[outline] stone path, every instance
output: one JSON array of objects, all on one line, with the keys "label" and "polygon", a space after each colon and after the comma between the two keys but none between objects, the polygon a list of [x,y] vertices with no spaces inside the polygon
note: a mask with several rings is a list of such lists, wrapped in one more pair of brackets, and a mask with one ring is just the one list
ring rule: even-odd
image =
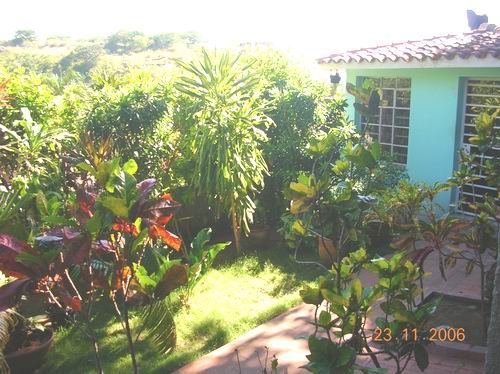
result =
[{"label": "stone path", "polygon": [[[315,329],[307,322],[312,320],[314,308],[309,305],[301,304],[263,324],[205,356],[179,369],[176,373],[181,374],[239,374],[238,360],[235,350],[237,350],[242,374],[263,374],[259,360],[264,364],[266,353],[265,347],[269,347],[268,372],[272,355],[276,355],[279,361],[278,374],[307,373],[304,369],[299,368],[308,361],[305,356],[309,353],[306,338]],[[447,271],[447,281],[443,280],[440,275],[437,263],[437,256],[431,255],[426,262],[426,271],[432,272],[432,276],[425,278],[424,287],[426,295],[434,291],[459,296],[469,297],[479,299],[480,286],[479,277],[479,272],[476,268],[470,276],[465,275],[464,264],[459,262],[455,268]],[[473,352],[473,348],[468,352],[458,352],[445,347],[430,347],[430,364],[425,373],[436,374],[478,374],[483,372],[483,360],[481,356]],[[361,277],[365,286],[369,286],[373,281],[374,277],[368,273],[362,273]],[[405,373],[420,373],[415,362],[411,362]],[[372,365],[368,356],[363,359],[357,359],[359,364]],[[371,325],[379,312],[376,308],[370,319]],[[389,373],[394,373],[394,367],[389,366]],[[383,362],[383,366],[387,367],[387,362]]]}]

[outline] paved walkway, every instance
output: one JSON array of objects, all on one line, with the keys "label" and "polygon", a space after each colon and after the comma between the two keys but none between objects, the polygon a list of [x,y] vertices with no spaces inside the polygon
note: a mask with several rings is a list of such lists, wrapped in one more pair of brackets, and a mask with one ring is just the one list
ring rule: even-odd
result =
[{"label": "paved walkway", "polygon": [[[239,374],[238,360],[235,350],[237,350],[242,374],[262,374],[259,356],[263,366],[266,354],[265,347],[269,347],[268,374],[272,355],[276,355],[279,361],[278,374],[307,373],[304,369],[299,368],[307,362],[306,356],[309,352],[306,338],[315,329],[308,322],[312,320],[314,308],[309,305],[301,304],[241,336],[232,342],[189,364],[180,369],[175,373],[182,374]],[[480,286],[479,277],[479,272],[476,268],[469,276],[465,275],[464,264],[459,261],[455,268],[447,271],[447,281],[443,280],[440,275],[437,263],[437,256],[431,255],[426,262],[426,271],[432,272],[431,276],[424,279],[425,296],[434,291],[459,296],[469,297],[479,299]],[[483,360],[476,354],[459,353],[445,348],[431,347],[430,352],[430,363],[426,373],[435,374],[482,374]],[[362,273],[361,277],[365,286],[369,286],[374,280],[372,274]],[[405,373],[421,373],[415,363],[411,361]],[[369,357],[356,361],[361,364],[372,365]],[[371,323],[379,312],[376,307],[371,318]],[[394,373],[394,367],[389,367],[389,372]],[[386,366],[388,362],[384,362],[382,366]]]}]

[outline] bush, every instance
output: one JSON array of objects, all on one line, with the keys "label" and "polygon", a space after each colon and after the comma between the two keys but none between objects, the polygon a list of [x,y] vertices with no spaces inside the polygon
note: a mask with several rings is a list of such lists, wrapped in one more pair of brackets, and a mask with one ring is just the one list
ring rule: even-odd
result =
[{"label": "bush", "polygon": [[13,72],[20,68],[24,69],[26,73],[37,73],[39,74],[52,73],[56,67],[59,57],[51,55],[36,54],[23,50],[11,50],[13,49],[0,53],[0,65],[10,72]]},{"label": "bush", "polygon": [[[259,198],[266,210],[267,223],[274,224],[278,223],[281,215],[286,210],[286,203],[283,197],[282,190],[303,171],[309,170],[312,165],[312,159],[307,150],[308,142],[319,134],[321,129],[332,126],[339,114],[344,113],[345,105],[341,102],[332,104],[324,100],[327,92],[327,87],[314,81],[297,66],[292,64],[284,55],[274,51],[270,50],[249,53],[248,59],[256,58],[253,68],[261,78],[262,92],[262,99],[271,99],[275,104],[268,114],[275,124],[266,131],[269,141],[263,144],[263,151],[271,173],[266,179],[265,189]],[[328,118],[327,113],[333,118]]]},{"label": "bush", "polygon": [[102,47],[95,44],[91,44],[77,47],[69,54],[64,57],[60,60],[59,65],[62,71],[66,71],[72,69],[81,74],[87,75],[91,69],[95,67],[99,58],[104,52]]},{"label": "bush", "polygon": [[5,80],[5,89],[8,100],[5,106],[0,107],[0,123],[7,125],[12,123],[16,120],[22,120],[21,108],[27,108],[30,112],[32,117],[35,122],[44,123],[52,123],[55,119],[56,115],[56,111],[53,92],[50,87],[44,84],[44,75],[30,73],[29,75],[24,69],[20,68],[10,74],[6,73],[2,74],[0,70],[0,82]]},{"label": "bush", "polygon": [[[110,140],[112,151],[120,155],[125,159],[134,158],[138,161],[142,173],[141,177],[149,177],[152,173],[151,168],[160,168],[166,157],[165,152],[171,151],[164,142],[168,135],[166,125],[163,121],[167,113],[168,101],[168,86],[157,82],[155,77],[147,74],[129,74],[118,78],[111,73],[99,82],[100,90],[92,91],[88,100],[82,103],[84,112],[81,119],[81,133],[89,133],[96,144]],[[161,159],[159,165],[151,160],[152,155],[154,160]],[[118,80],[118,84],[114,86],[106,82],[112,82]],[[94,82],[100,76],[93,76]]]}]

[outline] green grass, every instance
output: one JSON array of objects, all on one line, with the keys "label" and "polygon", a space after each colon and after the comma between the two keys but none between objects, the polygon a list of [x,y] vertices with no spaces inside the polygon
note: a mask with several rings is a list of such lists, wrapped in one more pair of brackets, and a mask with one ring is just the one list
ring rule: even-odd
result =
[{"label": "green grass", "polygon": [[[160,354],[149,340],[143,340],[138,343],[138,356],[141,373],[168,373],[233,340],[244,333],[283,312],[300,302],[298,291],[301,285],[314,279],[319,275],[318,270],[313,267],[295,264],[289,258],[289,253],[285,249],[272,251],[248,253],[243,257],[235,260],[227,260],[222,264],[211,270],[195,288],[188,308],[181,308],[175,315],[177,330],[177,346],[174,351],[168,354]],[[57,331],[55,344],[50,353],[46,365],[42,368],[41,373],[85,373],[94,372],[93,354],[89,342],[79,330],[72,328]],[[104,363],[104,371],[108,373],[130,372],[130,362],[127,352],[126,340],[118,324],[114,319],[110,310],[100,310],[95,322],[100,342],[101,355]]]}]

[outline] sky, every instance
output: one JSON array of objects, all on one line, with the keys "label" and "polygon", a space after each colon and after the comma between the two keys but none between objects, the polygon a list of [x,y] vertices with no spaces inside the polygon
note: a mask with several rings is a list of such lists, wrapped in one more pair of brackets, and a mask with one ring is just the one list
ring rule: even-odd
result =
[{"label": "sky", "polygon": [[33,29],[41,38],[55,35],[82,38],[108,35],[119,30],[135,30],[150,34],[166,32],[198,31],[213,45],[223,47],[242,42],[264,42],[306,56],[321,57],[337,51],[425,37],[463,32],[467,31],[466,9],[473,9],[479,14],[488,14],[490,23],[500,24],[500,0],[347,0],[340,1],[310,0],[305,1],[259,0],[139,0],[72,0],[0,0],[0,39],[9,39],[17,29]]}]

